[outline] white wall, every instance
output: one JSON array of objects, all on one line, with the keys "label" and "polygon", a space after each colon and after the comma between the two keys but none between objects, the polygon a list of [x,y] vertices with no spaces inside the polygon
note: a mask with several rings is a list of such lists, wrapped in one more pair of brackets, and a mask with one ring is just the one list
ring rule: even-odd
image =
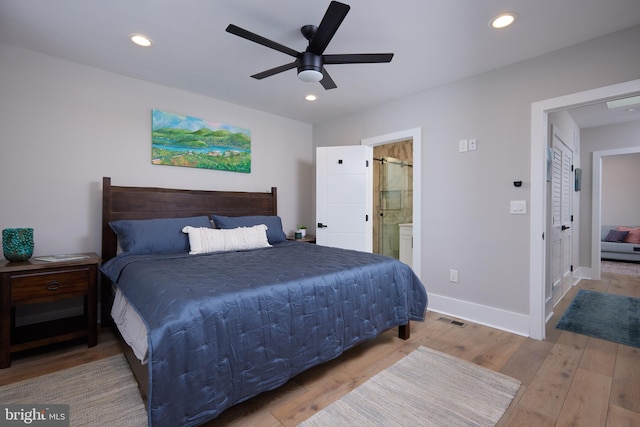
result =
[{"label": "white wall", "polygon": [[[111,176],[113,185],[146,186],[214,190],[269,191],[271,186],[278,187],[278,210],[283,219],[285,232],[292,232],[297,222],[312,224],[311,191],[314,173],[311,125],[193,94],[102,71],[0,43],[0,229],[11,227],[34,227],[36,255],[85,251],[100,252],[101,186],[103,176]],[[151,165],[151,109],[157,109],[235,125],[250,129],[252,133],[252,172],[248,174],[189,168]]]},{"label": "white wall", "polygon": [[[531,103],[602,86],[640,78],[640,57],[637,53],[640,27],[594,40],[410,97],[314,126],[314,146],[357,144],[363,139],[417,127],[422,129],[422,228],[422,248],[421,275],[430,295],[430,308],[501,328],[527,334],[529,307],[529,215],[509,215],[509,200],[529,200]],[[477,137],[478,147],[476,152],[458,153],[458,140]],[[450,268],[459,270],[459,283],[453,284],[448,281]],[[514,180],[523,180],[522,188],[513,187]]]}]

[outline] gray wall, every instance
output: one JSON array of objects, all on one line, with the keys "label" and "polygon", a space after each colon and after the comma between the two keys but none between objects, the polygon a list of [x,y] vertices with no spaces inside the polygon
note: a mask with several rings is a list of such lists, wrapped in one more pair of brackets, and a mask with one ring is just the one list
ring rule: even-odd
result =
[{"label": "gray wall", "polygon": [[[623,155],[609,156],[602,159],[602,176],[601,223],[611,225],[640,225],[640,190],[638,186],[640,182],[640,153]],[[640,145],[640,126],[636,141]]]},{"label": "gray wall", "polygon": [[[607,36],[439,88],[314,126],[314,145],[319,146],[360,144],[360,140],[418,127],[422,129],[422,202],[421,233],[422,247],[421,276],[431,296],[430,307],[476,321],[478,311],[493,311],[494,319],[483,322],[509,330],[509,319],[529,315],[529,215],[509,215],[509,200],[529,200],[531,148],[530,133],[531,103],[568,94],[640,78],[640,57],[637,52],[640,35],[640,26],[636,28]],[[477,137],[477,152],[458,153],[458,140]],[[451,268],[459,269],[459,284],[450,284],[448,273]],[[522,188],[514,188],[513,180],[524,180]]]},{"label": "gray wall", "polygon": [[[314,174],[311,125],[193,94],[102,71],[26,50],[0,44],[0,192],[1,208],[0,229],[11,227],[33,227],[35,235],[35,255],[87,251],[100,252],[101,186],[102,176],[110,176],[114,185],[248,191],[268,191],[272,185],[278,187],[278,207],[286,232],[292,233],[297,223],[313,223],[310,202]],[[235,125],[250,129],[252,133],[252,172],[247,174],[179,167],[151,165],[151,109],[157,109]]]}]

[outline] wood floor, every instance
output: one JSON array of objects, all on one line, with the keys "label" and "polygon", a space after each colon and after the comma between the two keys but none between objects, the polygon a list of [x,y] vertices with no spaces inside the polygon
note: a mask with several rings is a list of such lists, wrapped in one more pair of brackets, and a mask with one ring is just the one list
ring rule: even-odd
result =
[{"label": "wood floor", "polygon": [[[373,341],[360,345],[333,361],[305,372],[275,391],[264,393],[249,401],[231,408],[206,426],[293,426],[345,394],[421,345],[427,346],[520,379],[522,387],[498,426],[605,426],[609,427],[640,426],[640,349],[613,343],[555,329],[555,324],[579,288],[608,292],[616,294],[640,297],[640,277],[605,272],[601,281],[583,280],[560,302],[547,328],[547,340],[538,341],[472,323],[458,326],[449,322],[437,313],[429,312],[425,323],[413,322],[411,339],[405,342],[396,337],[396,331],[388,331]],[[0,370],[0,385],[9,383],[117,354],[123,350],[112,332],[107,329],[100,332],[99,345],[89,350],[83,345],[68,346],[33,355],[13,357],[11,368]]]}]

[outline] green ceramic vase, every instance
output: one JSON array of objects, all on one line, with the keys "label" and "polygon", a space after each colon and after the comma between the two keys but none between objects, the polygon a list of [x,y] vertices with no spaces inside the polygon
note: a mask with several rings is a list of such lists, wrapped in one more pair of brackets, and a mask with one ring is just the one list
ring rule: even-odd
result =
[{"label": "green ceramic vase", "polygon": [[28,259],[32,256],[34,247],[33,228],[7,228],[2,231],[3,256],[10,261],[24,261]]}]

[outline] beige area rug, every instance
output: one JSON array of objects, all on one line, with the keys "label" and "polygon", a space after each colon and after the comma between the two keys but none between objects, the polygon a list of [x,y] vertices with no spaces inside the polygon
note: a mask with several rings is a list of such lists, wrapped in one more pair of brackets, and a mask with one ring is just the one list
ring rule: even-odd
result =
[{"label": "beige area rug", "polygon": [[123,355],[117,355],[108,358],[12,384],[0,387],[0,402],[4,404],[70,404],[70,426],[120,426],[124,427],[147,426],[147,414],[135,380]]},{"label": "beige area rug", "polygon": [[632,263],[617,261],[611,261],[601,260],[601,270],[604,274],[606,272],[625,275],[640,276],[640,263]]},{"label": "beige area rug", "polygon": [[420,347],[390,367],[370,379],[349,393],[300,424],[305,427],[348,426],[421,426],[447,427],[494,426],[501,418],[520,387],[520,381],[463,360],[425,347]]}]

